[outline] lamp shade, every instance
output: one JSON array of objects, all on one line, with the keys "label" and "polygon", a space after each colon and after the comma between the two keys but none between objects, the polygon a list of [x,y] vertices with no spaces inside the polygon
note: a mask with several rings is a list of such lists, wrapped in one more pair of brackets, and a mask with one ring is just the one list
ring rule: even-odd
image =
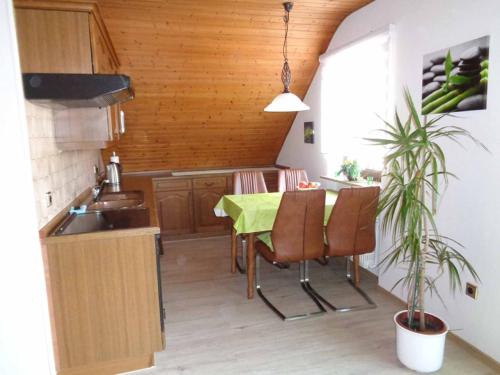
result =
[{"label": "lamp shade", "polygon": [[277,95],[274,99],[264,110],[266,112],[290,112],[310,110],[310,107],[301,101],[299,97],[292,93],[288,92]]}]

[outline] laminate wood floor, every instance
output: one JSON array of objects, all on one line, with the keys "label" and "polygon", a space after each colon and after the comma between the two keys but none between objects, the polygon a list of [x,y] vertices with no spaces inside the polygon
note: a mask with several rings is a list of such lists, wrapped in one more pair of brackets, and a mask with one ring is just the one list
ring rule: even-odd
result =
[{"label": "laminate wood floor", "polygon": [[[415,372],[405,369],[398,361],[395,354],[395,335],[392,317],[402,306],[395,300],[377,288],[375,278],[362,273],[362,285],[378,305],[378,309],[344,313],[329,312],[321,317],[283,323],[257,296],[252,300],[246,299],[246,279],[244,275],[229,273],[230,238],[226,236],[213,238],[164,243],[165,253],[161,259],[164,302],[166,309],[166,350],[156,354],[156,368],[136,372],[143,375],[174,374],[394,374],[410,374]],[[262,261],[262,285],[267,297],[287,314],[314,310],[315,306],[301,289],[298,280],[298,266],[287,270],[279,270]],[[344,268],[339,263],[324,267],[311,262],[311,282],[321,294],[341,305],[363,302],[340,276]],[[444,365],[438,374],[497,374],[496,370],[481,361],[480,357],[448,338]]]}]

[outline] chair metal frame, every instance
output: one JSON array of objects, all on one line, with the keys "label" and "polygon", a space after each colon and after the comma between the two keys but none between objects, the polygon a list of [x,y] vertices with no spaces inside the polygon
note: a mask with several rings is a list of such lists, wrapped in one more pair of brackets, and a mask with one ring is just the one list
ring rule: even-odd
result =
[{"label": "chair metal frame", "polygon": [[[307,280],[306,285],[313,294],[324,304],[334,311],[341,312],[356,311],[377,308],[376,304],[359,285],[359,256],[365,253],[371,252],[375,250],[376,240],[376,234],[374,230],[371,231],[370,237],[364,237],[364,242],[357,243],[357,237],[360,230],[369,230],[375,227],[375,216],[371,222],[371,216],[365,215],[376,215],[376,209],[380,188],[369,187],[367,188],[359,188],[341,189],[339,192],[339,197],[333,209],[327,225],[327,231],[326,236],[330,242],[329,236],[331,232],[329,230],[332,220],[335,214],[340,215],[351,206],[350,211],[353,215],[349,219],[356,226],[354,232],[350,231],[349,235],[354,237],[352,240],[347,236],[348,241],[340,246],[340,255],[344,256],[346,260],[346,280],[365,300],[367,304],[350,306],[336,306],[332,303],[328,301],[315,290]],[[334,245],[330,244],[325,249],[325,254],[328,255],[332,254],[330,246],[338,246],[338,236],[346,235],[337,231],[332,233]],[[363,215],[363,220],[360,225],[361,210],[368,210]],[[354,261],[352,267],[350,259],[351,255]],[[323,265],[328,263],[320,260],[319,263]],[[354,281],[351,273],[351,268],[354,272]],[[346,196],[345,201],[339,199]],[[369,224],[365,224],[365,220],[369,220]],[[352,206],[359,211],[353,211]],[[335,221],[333,221],[333,228],[335,229]],[[368,201],[368,199],[373,199],[373,201]],[[334,244],[337,239],[337,245]],[[333,253],[335,254],[335,247]]]},{"label": "chair metal frame", "polygon": [[247,239],[242,236],[240,236],[241,241],[242,245],[242,257],[241,266],[238,260],[238,255],[236,255],[236,266],[238,270],[241,274],[246,274],[247,270]]},{"label": "chair metal frame", "polygon": [[352,278],[351,272],[350,261],[349,257],[345,257],[346,261],[346,279],[349,285],[355,289],[365,300],[368,303],[361,305],[347,306],[343,306],[339,307],[334,305],[318,293],[310,284],[308,273],[307,275],[307,279],[305,283],[306,286],[313,295],[332,310],[338,312],[342,312],[359,311],[364,310],[373,309],[377,307],[376,303],[371,299],[365,291],[355,284]]},{"label": "chair metal frame", "polygon": [[279,317],[284,321],[291,321],[305,319],[320,316],[326,313],[327,311],[322,305],[314,294],[307,286],[308,282],[308,260],[300,261],[299,264],[300,283],[302,288],[305,292],[313,301],[317,306],[319,310],[302,314],[287,316],[282,313],[276,306],[272,304],[262,291],[261,286],[260,263],[260,254],[256,253],[256,266],[255,270],[256,274],[255,281],[255,285],[258,295],[269,308]]}]

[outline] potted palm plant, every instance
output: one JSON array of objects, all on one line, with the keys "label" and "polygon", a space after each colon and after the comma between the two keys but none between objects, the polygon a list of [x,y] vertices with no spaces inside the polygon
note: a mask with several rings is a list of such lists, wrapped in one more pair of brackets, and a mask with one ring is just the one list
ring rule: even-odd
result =
[{"label": "potted palm plant", "polygon": [[449,284],[452,291],[456,291],[461,284],[461,273],[467,272],[476,280],[480,279],[472,266],[459,251],[463,245],[439,232],[435,220],[437,209],[437,200],[450,177],[457,177],[447,170],[445,154],[441,146],[441,142],[451,140],[459,143],[461,139],[470,139],[484,148],[468,131],[456,126],[442,125],[440,121],[445,115],[441,115],[429,121],[421,121],[409,92],[405,89],[405,99],[410,114],[404,124],[396,112],[395,124],[385,123],[386,127],[380,130],[383,135],[379,138],[367,138],[372,144],[388,148],[385,163],[384,188],[380,198],[379,209],[383,231],[392,233],[393,244],[381,262],[385,266],[384,270],[392,266],[401,265],[406,266],[406,274],[394,286],[401,284],[408,290],[407,310],[398,312],[394,317],[397,333],[397,354],[400,361],[408,368],[422,372],[430,372],[438,370],[442,364],[445,340],[448,326],[442,319],[426,311],[425,300],[426,292],[434,293],[439,297],[435,280],[447,272],[449,276]]}]

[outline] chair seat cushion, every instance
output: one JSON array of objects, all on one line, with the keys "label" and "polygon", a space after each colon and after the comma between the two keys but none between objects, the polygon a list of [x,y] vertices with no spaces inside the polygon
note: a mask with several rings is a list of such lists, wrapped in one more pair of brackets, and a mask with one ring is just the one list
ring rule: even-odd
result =
[{"label": "chair seat cushion", "polygon": [[274,252],[274,249],[271,238],[271,231],[267,232],[265,232],[257,236],[258,240],[262,241],[269,249],[272,252]]}]

